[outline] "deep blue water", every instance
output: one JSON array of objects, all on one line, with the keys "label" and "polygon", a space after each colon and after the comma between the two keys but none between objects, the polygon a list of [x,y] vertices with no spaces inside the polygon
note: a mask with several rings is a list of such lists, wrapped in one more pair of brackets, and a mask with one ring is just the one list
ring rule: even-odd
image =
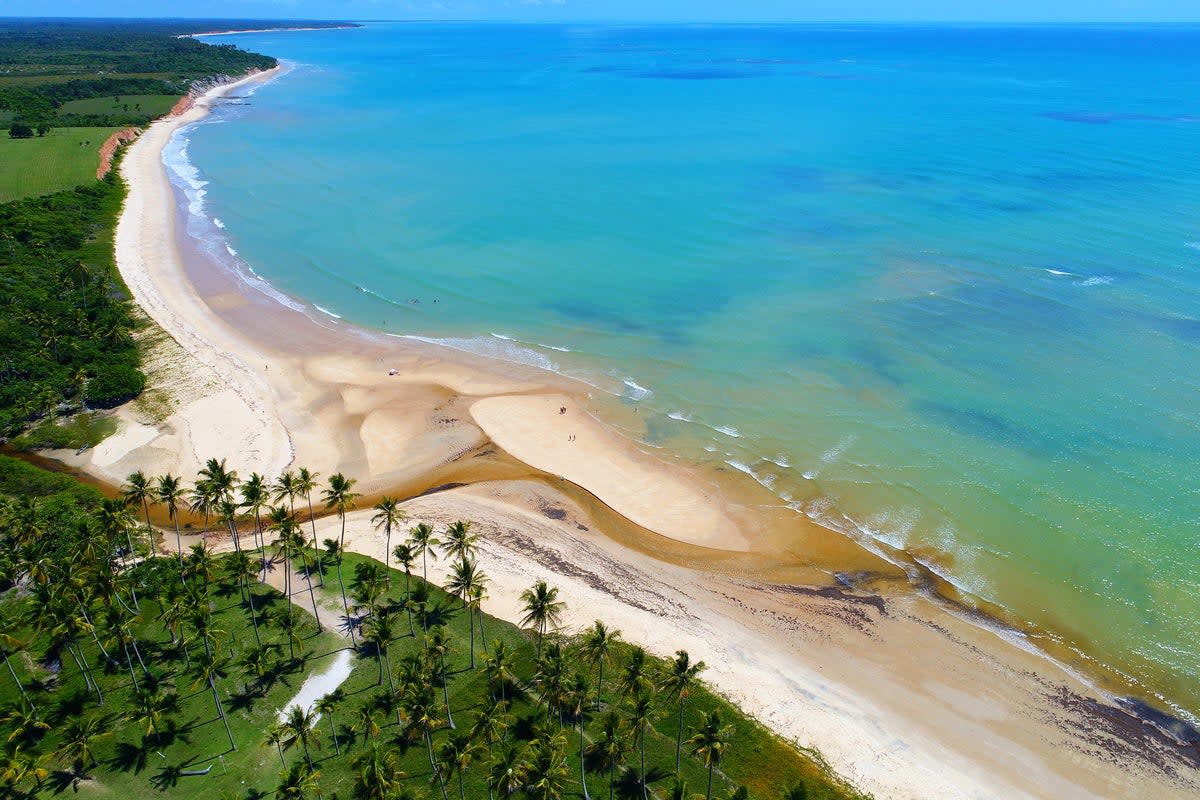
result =
[{"label": "deep blue water", "polygon": [[905,548],[965,589],[1049,630],[1195,710],[1200,666],[1200,411],[1200,30],[1187,28],[706,26],[621,27],[380,24],[357,30],[235,36],[218,39],[295,62],[294,71],[213,115],[179,141],[208,185],[197,233],[215,216],[238,255],[274,286],[351,321],[566,371],[641,406],[651,444],[746,471],[798,510],[865,541]]}]

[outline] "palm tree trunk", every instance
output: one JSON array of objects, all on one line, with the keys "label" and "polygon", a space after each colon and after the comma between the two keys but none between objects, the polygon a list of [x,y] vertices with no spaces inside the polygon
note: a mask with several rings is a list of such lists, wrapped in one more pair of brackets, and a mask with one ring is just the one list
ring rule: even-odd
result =
[{"label": "palm tree trunk", "polygon": [[484,616],[480,605],[480,607],[476,609],[480,633],[481,648],[485,650],[487,648],[484,629]]},{"label": "palm tree trunk", "polygon": [[338,560],[338,579],[343,601],[345,613],[348,620],[350,633],[353,645],[355,638],[353,621],[349,619],[350,617],[350,611],[342,574],[342,562],[344,559],[344,540],[345,524],[344,511],[340,511],[339,516],[341,520],[341,532],[339,542],[339,546],[340,554]]},{"label": "palm tree trunk", "polygon": [[315,525],[315,518],[311,501],[311,494],[306,495],[310,518],[310,522],[313,538],[313,546],[316,557],[318,571],[320,579],[320,586],[324,587],[324,572],[317,540],[317,535]]},{"label": "palm tree trunk", "polygon": [[[246,586],[246,593],[251,613],[251,618],[257,646],[261,648],[262,646],[257,619],[257,614],[253,600],[253,591],[251,587]],[[242,581],[245,585],[245,576],[243,576]]]},{"label": "palm tree trunk", "polygon": [[456,726],[451,713],[448,691],[448,682],[445,665],[444,654],[440,659],[440,666],[441,678],[443,685],[443,691],[449,725],[451,730],[456,730]]},{"label": "palm tree trunk", "polygon": [[336,754],[340,756],[340,744],[337,737],[335,724],[333,714],[331,709],[329,716],[331,731],[331,736],[335,745]]},{"label": "palm tree trunk", "polygon": [[604,667],[604,659],[602,656],[598,662],[598,680],[595,709],[599,711],[602,704],[603,669]]},{"label": "palm tree trunk", "polygon": [[427,744],[428,753],[431,766],[438,780],[442,795],[444,800],[448,800],[448,796],[441,771],[434,758],[431,733],[427,725],[424,731]]},{"label": "palm tree trunk", "polygon": [[579,720],[580,738],[580,773],[582,789],[583,789],[584,800],[591,800],[586,781],[586,772],[585,767],[586,763],[584,753],[585,733],[584,717],[581,712]]},{"label": "palm tree trunk", "polygon": [[645,755],[645,730],[643,727],[640,737],[640,754],[641,766],[640,766],[643,800],[648,800],[646,780]]},{"label": "palm tree trunk", "polygon": [[322,632],[323,628],[318,611],[318,608],[311,578],[311,574],[307,565],[307,560],[302,551],[301,556],[303,560],[305,577],[309,592],[313,608],[313,612],[318,628],[318,632]]},{"label": "palm tree trunk", "polygon": [[127,665],[135,691],[139,691],[140,687],[137,680],[135,671],[132,663],[132,659],[127,645],[122,638],[122,644],[126,658]]},{"label": "palm tree trunk", "polygon": [[610,785],[609,800],[613,800],[615,783],[616,761],[615,758],[610,764]]},{"label": "palm tree trunk", "polygon": [[390,546],[391,532],[391,526],[389,522],[385,527],[385,572],[387,584],[390,590],[391,580],[391,575],[389,563],[390,554],[391,550]]},{"label": "palm tree trunk", "polygon": [[224,725],[232,750],[236,751],[237,747],[232,735],[213,677],[210,675],[209,680],[210,688],[212,689],[215,705],[219,715]]},{"label": "palm tree trunk", "polygon": [[172,517],[177,538],[177,549],[179,566],[182,570],[183,565],[181,537],[177,515],[172,513]]},{"label": "palm tree trunk", "polygon": [[32,709],[36,711],[36,708],[30,699],[25,688],[19,679],[11,663],[7,652],[3,652],[3,656],[5,664],[9,671],[22,696]]},{"label": "palm tree trunk", "polygon": [[710,762],[708,769],[708,780],[706,794],[706,800],[711,800],[712,792],[712,781],[714,764]]},{"label": "palm tree trunk", "polygon": [[476,670],[476,664],[474,640],[474,632],[475,628],[474,621],[474,614],[472,609],[468,606],[466,609],[468,612],[468,620],[470,628],[470,666],[471,670]]},{"label": "palm tree trunk", "polygon": [[676,776],[678,777],[680,770],[681,749],[684,717],[684,711],[685,697],[681,692],[680,697],[679,715],[678,720],[677,738],[676,761],[675,765],[676,771]]}]

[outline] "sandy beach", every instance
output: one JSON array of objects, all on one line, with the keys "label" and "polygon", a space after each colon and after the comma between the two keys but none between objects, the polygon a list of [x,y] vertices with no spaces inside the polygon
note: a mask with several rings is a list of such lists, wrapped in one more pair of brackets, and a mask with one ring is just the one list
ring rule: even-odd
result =
[{"label": "sandy beach", "polygon": [[[821,752],[837,772],[878,798],[1051,798],[1184,797],[1200,795],[1200,748],[1176,741],[1123,709],[1085,678],[1036,652],[1017,635],[988,627],[912,589],[901,570],[782,506],[744,476],[710,474],[662,459],[605,425],[589,387],[553,374],[354,328],[285,307],[237,277],[217,270],[181,241],[177,200],[161,159],[172,134],[266,73],[212,89],[183,113],[157,122],[129,146],[120,167],[130,191],[116,234],[117,264],[138,305],[169,335],[148,358],[156,406],[135,403],[118,411],[119,433],[69,463],[115,484],[135,469],[192,476],[208,457],[224,457],[243,477],[254,471],[270,476],[301,464],[326,476],[338,470],[358,479],[364,507],[381,492],[411,498],[403,506],[414,521],[472,520],[484,537],[480,562],[492,581],[485,611],[516,620],[519,592],[540,576],[561,588],[571,629],[601,617],[632,640],[666,656],[683,647],[708,664],[707,680],[780,735]],[[383,543],[364,510],[348,517],[347,547],[382,559]],[[836,582],[834,572],[861,576],[851,589]],[[318,537],[329,535],[337,521],[326,519]]]}]

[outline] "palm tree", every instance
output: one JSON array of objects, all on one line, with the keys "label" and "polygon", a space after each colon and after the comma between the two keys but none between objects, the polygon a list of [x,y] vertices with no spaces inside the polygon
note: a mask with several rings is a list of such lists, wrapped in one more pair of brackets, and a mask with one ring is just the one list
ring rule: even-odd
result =
[{"label": "palm tree", "polygon": [[426,638],[425,647],[430,656],[438,660],[437,677],[443,688],[444,702],[449,726],[452,730],[456,728],[450,709],[448,690],[448,679],[446,669],[446,658],[450,650],[450,636],[445,626],[439,625],[429,631]]},{"label": "palm tree", "polygon": [[500,688],[500,701],[506,701],[505,686],[516,681],[515,668],[515,657],[503,639],[499,639],[495,643],[491,652],[487,657],[483,668],[489,683],[489,692],[494,698],[496,686]]},{"label": "palm tree", "polygon": [[388,676],[389,690],[394,691],[390,661],[388,657],[391,641],[395,636],[394,624],[390,613],[383,609],[376,609],[369,617],[363,631],[363,639],[372,644],[375,650],[379,669],[377,685],[382,685],[384,674]]},{"label": "palm tree", "polygon": [[478,749],[478,745],[474,742],[470,733],[466,731],[452,731],[439,747],[438,754],[439,764],[449,777],[457,774],[460,793],[460,800],[466,800],[465,789],[465,772],[473,760]]},{"label": "palm tree", "polygon": [[15,740],[33,747],[53,727],[42,718],[35,709],[22,704],[10,706],[0,720],[13,727],[6,741],[10,743]]},{"label": "palm tree", "polygon": [[334,713],[337,707],[345,698],[345,694],[341,689],[337,688],[319,698],[314,705],[314,711],[319,714],[328,717],[330,724],[331,737],[335,746],[336,754],[340,756],[340,744],[337,735]]},{"label": "palm tree", "polygon": [[625,761],[625,753],[629,751],[629,734],[616,711],[608,711],[600,721],[600,734],[589,750],[604,769],[608,769],[608,800],[612,800],[613,787],[617,785],[617,768]]},{"label": "palm tree", "polygon": [[530,746],[530,756],[525,781],[525,791],[532,800],[559,800],[565,790],[568,776],[565,753],[565,742],[561,735],[555,734],[536,739]]},{"label": "palm tree", "polygon": [[188,494],[189,510],[194,514],[202,514],[204,519],[202,535],[207,534],[211,513],[215,511],[220,498],[213,486],[207,481],[201,479]]},{"label": "palm tree", "polygon": [[[262,528],[261,519],[261,511],[268,505],[269,495],[265,478],[258,473],[252,472],[249,478],[240,487],[243,508],[253,513],[255,521],[254,534],[255,548],[260,549],[264,547],[261,541]],[[265,570],[265,553],[264,555],[263,567]]]},{"label": "palm tree", "polygon": [[227,469],[225,459],[209,458],[204,467],[198,471],[199,481],[210,485],[215,497],[219,500],[232,500],[234,490],[238,483],[238,476],[236,471]]},{"label": "palm tree", "polygon": [[421,731],[426,744],[431,767],[441,789],[443,800],[448,800],[442,771],[434,756],[432,733],[434,727],[440,725],[442,717],[433,689],[428,683],[418,684],[406,683],[402,701],[409,724],[417,726]]},{"label": "palm tree", "polygon": [[207,684],[211,690],[215,706],[219,716],[225,728],[231,749],[236,752],[237,748],[216,685],[217,678],[222,678],[226,676],[224,660],[218,658],[215,653],[207,652],[197,659],[197,678],[192,687]]},{"label": "palm tree", "polygon": [[587,676],[581,671],[577,671],[574,675],[564,697],[571,717],[575,720],[579,731],[579,745],[580,777],[584,800],[590,800],[586,777],[585,742],[585,727],[587,713],[590,707],[590,683]]},{"label": "palm tree", "polygon": [[96,762],[94,747],[98,740],[112,736],[114,732],[108,717],[92,714],[72,718],[63,726],[58,754],[68,759],[72,764],[77,777],[81,775]]},{"label": "palm tree", "polygon": [[596,620],[590,628],[583,634],[582,652],[591,666],[598,669],[598,676],[595,700],[595,707],[599,711],[603,689],[603,674],[605,665],[610,661],[609,654],[614,644],[622,639],[622,634],[620,630],[612,630],[602,621]]},{"label": "palm tree", "polygon": [[[314,549],[317,549],[318,542],[316,537],[315,518],[312,504],[311,495],[316,486],[316,479],[320,474],[311,472],[306,467],[300,467],[297,472],[294,487],[297,497],[301,496],[305,498],[308,508]],[[317,569],[321,581],[320,585],[324,587],[324,572],[320,557],[319,549],[317,551]]]},{"label": "palm tree", "polygon": [[250,582],[258,573],[258,566],[247,552],[239,550],[226,559],[226,570],[228,575],[238,581],[243,593],[243,597],[247,600],[256,641],[261,648],[262,644],[258,624],[258,614],[254,604],[254,593]]},{"label": "palm tree", "polygon": [[705,718],[701,725],[693,729],[694,734],[687,740],[692,753],[700,758],[708,769],[708,783],[706,793],[706,800],[712,800],[712,780],[714,768],[718,766],[728,746],[733,726],[723,724],[719,711],[713,710]]},{"label": "palm tree", "polygon": [[380,734],[378,719],[380,713],[378,703],[373,699],[367,699],[356,708],[352,730],[362,732],[369,743],[372,736]]},{"label": "palm tree", "polygon": [[449,525],[442,543],[446,550],[447,557],[463,559],[473,554],[478,545],[478,535],[470,532],[471,522],[459,520]]},{"label": "palm tree", "polygon": [[421,523],[409,529],[410,538],[409,542],[414,554],[421,556],[423,567],[423,580],[428,581],[427,564],[428,557],[437,560],[436,546],[440,544],[434,534],[432,527],[425,523]]},{"label": "palm tree", "polygon": [[490,797],[493,792],[498,792],[504,797],[509,797],[521,789],[525,783],[525,778],[528,767],[523,751],[511,743],[496,753],[488,765],[487,783]]},{"label": "palm tree", "polygon": [[640,757],[640,781],[642,790],[643,800],[648,800],[647,777],[645,762],[645,740],[647,732],[651,730],[654,710],[652,694],[645,690],[640,690],[629,700],[628,713],[628,721],[634,733],[639,747]]},{"label": "palm tree", "polygon": [[489,696],[483,702],[471,728],[471,734],[474,739],[483,743],[487,750],[490,759],[494,745],[502,741],[512,722],[512,718],[508,711],[508,702]]},{"label": "palm tree", "polygon": [[219,501],[216,507],[219,522],[227,526],[236,552],[241,554],[240,540],[237,529],[236,520],[238,513],[238,505],[232,500],[226,498]]},{"label": "palm tree", "polygon": [[152,528],[150,519],[149,504],[155,496],[155,492],[149,480],[141,470],[127,475],[125,488],[121,495],[131,504],[140,504],[143,508],[145,516],[148,537],[152,535]]},{"label": "palm tree", "polygon": [[393,527],[407,518],[407,514],[399,507],[399,501],[385,495],[374,507],[376,513],[370,520],[377,530],[382,527],[385,533],[385,547],[384,552],[385,558],[384,567],[387,574],[387,581],[390,586],[390,570],[388,566],[388,560],[391,550],[391,536]]},{"label": "palm tree", "polygon": [[265,645],[247,648],[239,660],[239,664],[243,667],[246,674],[254,678],[255,683],[261,686],[265,685],[267,677],[276,669],[277,663],[276,654],[279,648],[278,643],[269,643]]},{"label": "palm tree", "polygon": [[[340,472],[330,476],[329,487],[323,493],[323,499],[326,509],[335,510],[338,514],[341,526],[341,534],[339,540],[339,546],[344,552],[345,516],[346,509],[354,507],[354,499],[359,495],[351,490],[357,480],[345,478]],[[338,578],[343,599],[346,616],[350,618],[350,611],[345,584],[343,580],[341,558],[338,562]],[[354,632],[351,626],[352,639]]]},{"label": "palm tree", "polygon": [[305,800],[315,794],[320,797],[318,781],[321,772],[312,768],[312,764],[296,763],[289,769],[280,772],[280,782],[277,787],[275,793],[276,800]]},{"label": "palm tree", "polygon": [[475,611],[484,595],[486,582],[490,579],[477,567],[477,563],[467,555],[462,555],[453,563],[450,578],[445,588],[460,598],[467,612],[470,631],[470,668],[475,670],[474,623]]},{"label": "palm tree", "polygon": [[293,705],[282,723],[289,739],[292,743],[299,742],[302,747],[306,761],[310,769],[314,766],[310,754],[310,744],[319,744],[319,732],[314,726],[316,718],[314,713],[298,705]]},{"label": "palm tree", "polygon": [[392,752],[379,749],[378,743],[372,743],[369,748],[352,759],[350,765],[355,772],[352,797],[356,800],[394,800],[402,787],[401,781],[406,776],[398,768],[395,756]]},{"label": "palm tree", "polygon": [[174,524],[177,541],[178,560],[181,567],[183,562],[181,537],[178,518],[178,505],[183,496],[183,491],[180,478],[169,473],[158,478],[158,482],[154,490],[154,495],[157,502],[166,505],[169,516]]},{"label": "palm tree", "polygon": [[703,661],[692,663],[686,650],[678,650],[669,670],[659,683],[659,689],[670,697],[679,699],[679,706],[675,771],[678,777],[680,769],[681,750],[684,725],[684,707],[690,691],[697,682],[697,675],[707,667]]},{"label": "palm tree", "polygon": [[271,488],[274,502],[279,502],[286,499],[288,503],[288,508],[290,512],[294,514],[294,502],[299,493],[297,490],[297,478],[294,472],[289,470],[285,472],[277,478]]},{"label": "palm tree", "polygon": [[277,723],[270,726],[267,731],[263,744],[265,746],[273,745],[277,748],[277,752],[282,766],[286,769],[286,761],[283,752],[282,743],[287,736],[287,732],[283,723]]},{"label": "palm tree", "polygon": [[640,646],[634,646],[629,653],[629,658],[622,669],[620,679],[620,690],[623,696],[628,700],[643,692],[649,692],[653,687],[653,683],[650,677],[650,669],[646,651]]},{"label": "palm tree", "polygon": [[284,558],[284,583],[283,592],[290,608],[292,604],[291,579],[292,570],[290,566],[292,557],[296,555],[291,538],[291,533],[294,527],[295,523],[288,509],[282,506],[278,506],[268,509],[268,529],[277,532],[276,545],[276,553]]},{"label": "palm tree", "polygon": [[392,552],[398,564],[403,570],[406,577],[404,606],[408,616],[410,635],[415,635],[412,619],[412,608],[409,599],[411,591],[411,569],[416,557],[411,545],[405,542],[397,545]]},{"label": "palm tree", "polygon": [[544,580],[538,580],[533,587],[522,592],[520,597],[525,614],[520,623],[528,627],[534,627],[538,635],[537,642],[537,656],[540,660],[544,635],[549,627],[559,627],[561,614],[565,607],[565,603],[558,601],[558,588],[548,586]]}]

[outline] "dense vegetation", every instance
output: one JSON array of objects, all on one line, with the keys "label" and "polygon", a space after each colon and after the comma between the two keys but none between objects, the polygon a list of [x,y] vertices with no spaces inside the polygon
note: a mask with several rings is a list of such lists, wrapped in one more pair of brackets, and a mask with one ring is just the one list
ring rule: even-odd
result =
[{"label": "dense vegetation", "polygon": [[[132,475],[123,499],[105,500],[87,490],[72,492],[67,477],[41,477],[0,457],[0,494],[28,485],[40,496],[0,503],[0,628],[5,666],[0,668],[0,787],[15,797],[48,796],[72,787],[146,797],[152,788],[176,797],[283,798],[540,798],[857,798],[799,751],[777,739],[703,686],[702,665],[680,650],[672,660],[653,657],[601,622],[574,636],[557,631],[564,600],[542,581],[523,593],[524,630],[481,613],[488,583],[469,522],[436,532],[426,525],[405,527],[402,505],[386,498],[375,507],[373,522],[391,547],[388,565],[343,551],[340,539],[312,542],[311,500],[341,517],[354,505],[353,481],[336,474],[323,487],[304,469],[271,482],[256,474],[241,481],[214,459],[189,489],[177,477]],[[290,704],[306,673],[319,672],[340,657],[351,655],[351,676],[308,707]],[[184,507],[231,539],[235,552],[218,557],[203,542],[185,549],[178,526]],[[149,513],[154,504],[167,511],[171,554],[152,555]],[[426,563],[437,557],[452,562],[451,580],[444,590],[424,580]],[[318,620],[336,607],[342,632],[322,631]],[[268,573],[281,574],[282,595],[262,582]]]},{"label": "dense vegetation", "polygon": [[138,368],[139,356],[131,333],[134,323],[113,261],[112,232],[124,192],[113,174],[109,178],[46,197],[25,199],[0,205],[0,436],[11,436],[34,419],[87,406],[107,408],[139,394],[146,380]]}]

